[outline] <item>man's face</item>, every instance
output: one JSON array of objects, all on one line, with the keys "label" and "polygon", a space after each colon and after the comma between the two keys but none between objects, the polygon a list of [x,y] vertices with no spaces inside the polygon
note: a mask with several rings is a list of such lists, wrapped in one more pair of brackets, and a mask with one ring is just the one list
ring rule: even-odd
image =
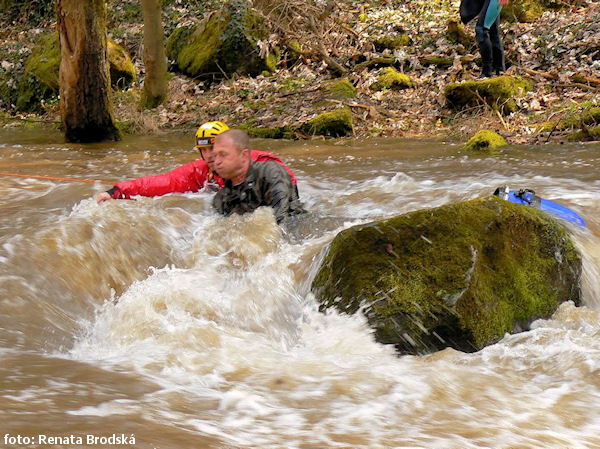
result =
[{"label": "man's face", "polygon": [[[225,179],[232,179],[241,172],[247,161],[249,150],[245,149],[241,151],[234,147],[230,140],[225,138],[216,142],[213,147],[213,160],[214,170]],[[210,163],[207,162],[210,168]]]},{"label": "man's face", "polygon": [[215,159],[214,154],[215,154],[214,149],[214,145],[209,146],[201,147],[200,146],[199,150],[202,157],[208,165],[209,169],[215,171],[214,162]]}]

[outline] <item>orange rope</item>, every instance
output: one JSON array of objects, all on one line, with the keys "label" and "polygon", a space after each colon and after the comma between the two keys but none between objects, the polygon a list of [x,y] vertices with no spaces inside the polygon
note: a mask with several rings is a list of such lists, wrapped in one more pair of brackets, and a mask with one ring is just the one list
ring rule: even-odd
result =
[{"label": "orange rope", "polygon": [[115,182],[109,181],[97,180],[79,179],[73,178],[55,177],[49,176],[31,175],[14,173],[0,172],[0,176],[6,176],[26,178],[42,179],[46,180],[61,181],[73,182],[90,183],[98,183],[102,184],[111,185],[115,184]]}]

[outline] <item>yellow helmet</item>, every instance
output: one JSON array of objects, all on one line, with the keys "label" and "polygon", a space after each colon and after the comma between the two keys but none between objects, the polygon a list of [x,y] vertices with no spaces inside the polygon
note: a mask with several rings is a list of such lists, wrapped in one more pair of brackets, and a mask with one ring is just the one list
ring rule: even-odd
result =
[{"label": "yellow helmet", "polygon": [[214,145],[214,137],[223,132],[228,130],[229,128],[226,124],[220,121],[211,121],[203,124],[199,127],[196,133],[196,148],[206,147]]}]

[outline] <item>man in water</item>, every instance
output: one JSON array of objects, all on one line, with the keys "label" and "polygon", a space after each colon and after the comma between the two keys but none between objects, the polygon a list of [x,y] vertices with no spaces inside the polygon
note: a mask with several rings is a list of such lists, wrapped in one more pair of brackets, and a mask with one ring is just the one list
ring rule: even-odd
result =
[{"label": "man in water", "polygon": [[[213,152],[213,146],[216,136],[230,128],[224,123],[219,121],[213,121],[201,125],[196,134],[196,147],[203,158],[179,167],[167,173],[143,177],[118,183],[110,189],[96,194],[95,199],[98,203],[112,199],[128,199],[132,196],[137,195],[150,197],[164,195],[170,193],[196,192],[203,189],[218,190],[225,185],[224,179],[215,172]],[[251,150],[250,155],[253,160],[260,161],[273,161],[285,168],[292,180],[295,187],[297,181],[290,169],[278,158],[274,155],[265,151]]]},{"label": "man in water", "polygon": [[286,217],[303,212],[296,189],[289,174],[282,165],[274,161],[253,161],[249,147],[249,137],[244,131],[234,129],[224,132],[216,137],[213,150],[215,169],[225,181],[224,187],[218,191],[213,200],[213,207],[220,213],[226,216],[236,213],[241,214],[253,211],[262,206],[267,206],[273,209],[277,222],[281,223]]}]

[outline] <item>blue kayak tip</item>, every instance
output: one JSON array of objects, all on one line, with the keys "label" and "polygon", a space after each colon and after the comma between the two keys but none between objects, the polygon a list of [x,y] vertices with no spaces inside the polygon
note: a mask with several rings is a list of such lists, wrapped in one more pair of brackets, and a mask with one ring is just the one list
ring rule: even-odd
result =
[{"label": "blue kayak tip", "polygon": [[579,226],[586,227],[586,222],[581,216],[571,209],[567,207],[550,200],[545,199],[537,196],[533,190],[529,189],[512,190],[507,186],[502,186],[495,190],[494,195],[498,196],[503,199],[515,203],[530,206],[550,213]]}]

